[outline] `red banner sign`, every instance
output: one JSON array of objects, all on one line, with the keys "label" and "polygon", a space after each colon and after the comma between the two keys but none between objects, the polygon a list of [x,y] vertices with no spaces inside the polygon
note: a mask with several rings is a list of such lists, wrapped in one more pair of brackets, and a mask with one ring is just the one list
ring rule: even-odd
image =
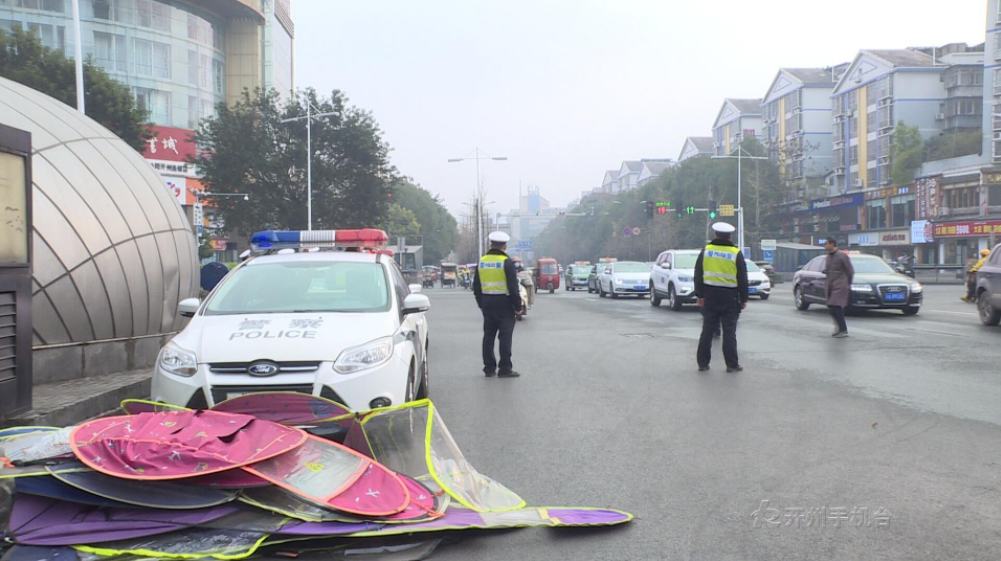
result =
[{"label": "red banner sign", "polygon": [[994,220],[990,221],[971,221],[941,224],[935,224],[934,229],[934,238],[947,237],[988,236],[992,233],[1001,234],[1001,220]]},{"label": "red banner sign", "polygon": [[147,159],[182,162],[186,161],[187,157],[195,155],[195,144],[193,140],[194,131],[174,127],[152,126],[155,136],[149,140],[143,150],[143,157]]}]

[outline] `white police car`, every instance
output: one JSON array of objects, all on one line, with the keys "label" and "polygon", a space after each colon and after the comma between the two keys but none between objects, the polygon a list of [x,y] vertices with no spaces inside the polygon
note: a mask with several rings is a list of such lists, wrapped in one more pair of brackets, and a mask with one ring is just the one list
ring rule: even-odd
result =
[{"label": "white police car", "polygon": [[418,285],[408,285],[386,246],[386,232],[367,229],[300,232],[269,231],[256,233],[251,240],[256,254],[224,277],[203,302],[191,298],[180,303],[180,314],[193,318],[184,329],[160,351],[153,377],[152,398],[157,401],[202,409],[234,397],[254,392],[291,391],[324,396],[358,411],[398,404],[428,396],[428,325],[425,315],[431,304]]}]

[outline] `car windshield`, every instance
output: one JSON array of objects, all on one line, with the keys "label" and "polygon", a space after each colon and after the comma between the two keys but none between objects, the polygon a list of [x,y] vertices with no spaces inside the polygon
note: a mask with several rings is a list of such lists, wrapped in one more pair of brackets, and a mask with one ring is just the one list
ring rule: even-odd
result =
[{"label": "car windshield", "polygon": [[861,256],[853,255],[851,258],[852,265],[856,274],[860,273],[877,274],[881,274],[894,273],[894,270],[881,259],[873,256]]},{"label": "car windshield", "polygon": [[543,264],[541,267],[541,274],[548,275],[554,275],[558,274],[558,269],[556,264]]},{"label": "car windshield", "polygon": [[760,270],[758,266],[754,262],[750,261],[746,261],[746,267],[748,272],[757,272]]},{"label": "car windshield", "polygon": [[206,315],[258,314],[267,313],[343,312],[361,313],[385,311],[390,307],[388,281],[382,265],[376,263],[330,262],[309,261],[253,264],[240,268],[224,281],[206,307]]},{"label": "car windshield", "polygon": [[694,269],[699,254],[693,253],[678,253],[674,255],[674,268],[679,269]]},{"label": "car windshield", "polygon": [[613,272],[616,273],[626,273],[649,272],[651,268],[643,263],[621,262],[615,265]]}]

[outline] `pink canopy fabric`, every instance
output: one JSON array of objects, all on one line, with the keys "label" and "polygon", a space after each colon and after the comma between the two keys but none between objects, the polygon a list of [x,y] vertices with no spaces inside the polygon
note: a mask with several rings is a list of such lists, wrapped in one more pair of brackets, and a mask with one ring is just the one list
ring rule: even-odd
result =
[{"label": "pink canopy fabric", "polygon": [[364,516],[389,516],[402,512],[410,502],[410,494],[407,487],[396,474],[378,462],[340,444],[309,435],[306,443],[290,452],[243,468],[254,475],[267,480],[298,496],[322,506]]},{"label": "pink canopy fabric", "polygon": [[256,419],[252,416],[213,411],[169,411],[99,419],[79,426],[72,432],[70,444],[77,459],[93,469],[115,477],[144,480],[167,480],[209,475],[281,455],[302,445],[307,436],[303,431],[271,422]]},{"label": "pink canopy fabric", "polygon": [[322,397],[292,392],[273,392],[271,393],[253,393],[223,401],[214,406],[212,410],[252,415],[256,418],[289,425],[307,424],[342,416],[354,414],[342,405]]}]

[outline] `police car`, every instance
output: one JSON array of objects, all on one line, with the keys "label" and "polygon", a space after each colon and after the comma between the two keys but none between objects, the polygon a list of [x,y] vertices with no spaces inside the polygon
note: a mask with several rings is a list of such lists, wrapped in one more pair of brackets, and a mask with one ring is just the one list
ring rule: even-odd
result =
[{"label": "police car", "polygon": [[206,408],[227,399],[258,392],[289,391],[324,396],[357,411],[403,403],[428,396],[428,324],[425,315],[431,304],[418,285],[408,285],[386,246],[387,236],[384,231],[365,229],[308,232],[270,231],[256,233],[251,239],[254,255],[227,274],[203,301],[188,299],[179,303],[180,314],[192,318],[186,327],[160,351],[153,376],[152,397],[157,401],[197,408]]}]

